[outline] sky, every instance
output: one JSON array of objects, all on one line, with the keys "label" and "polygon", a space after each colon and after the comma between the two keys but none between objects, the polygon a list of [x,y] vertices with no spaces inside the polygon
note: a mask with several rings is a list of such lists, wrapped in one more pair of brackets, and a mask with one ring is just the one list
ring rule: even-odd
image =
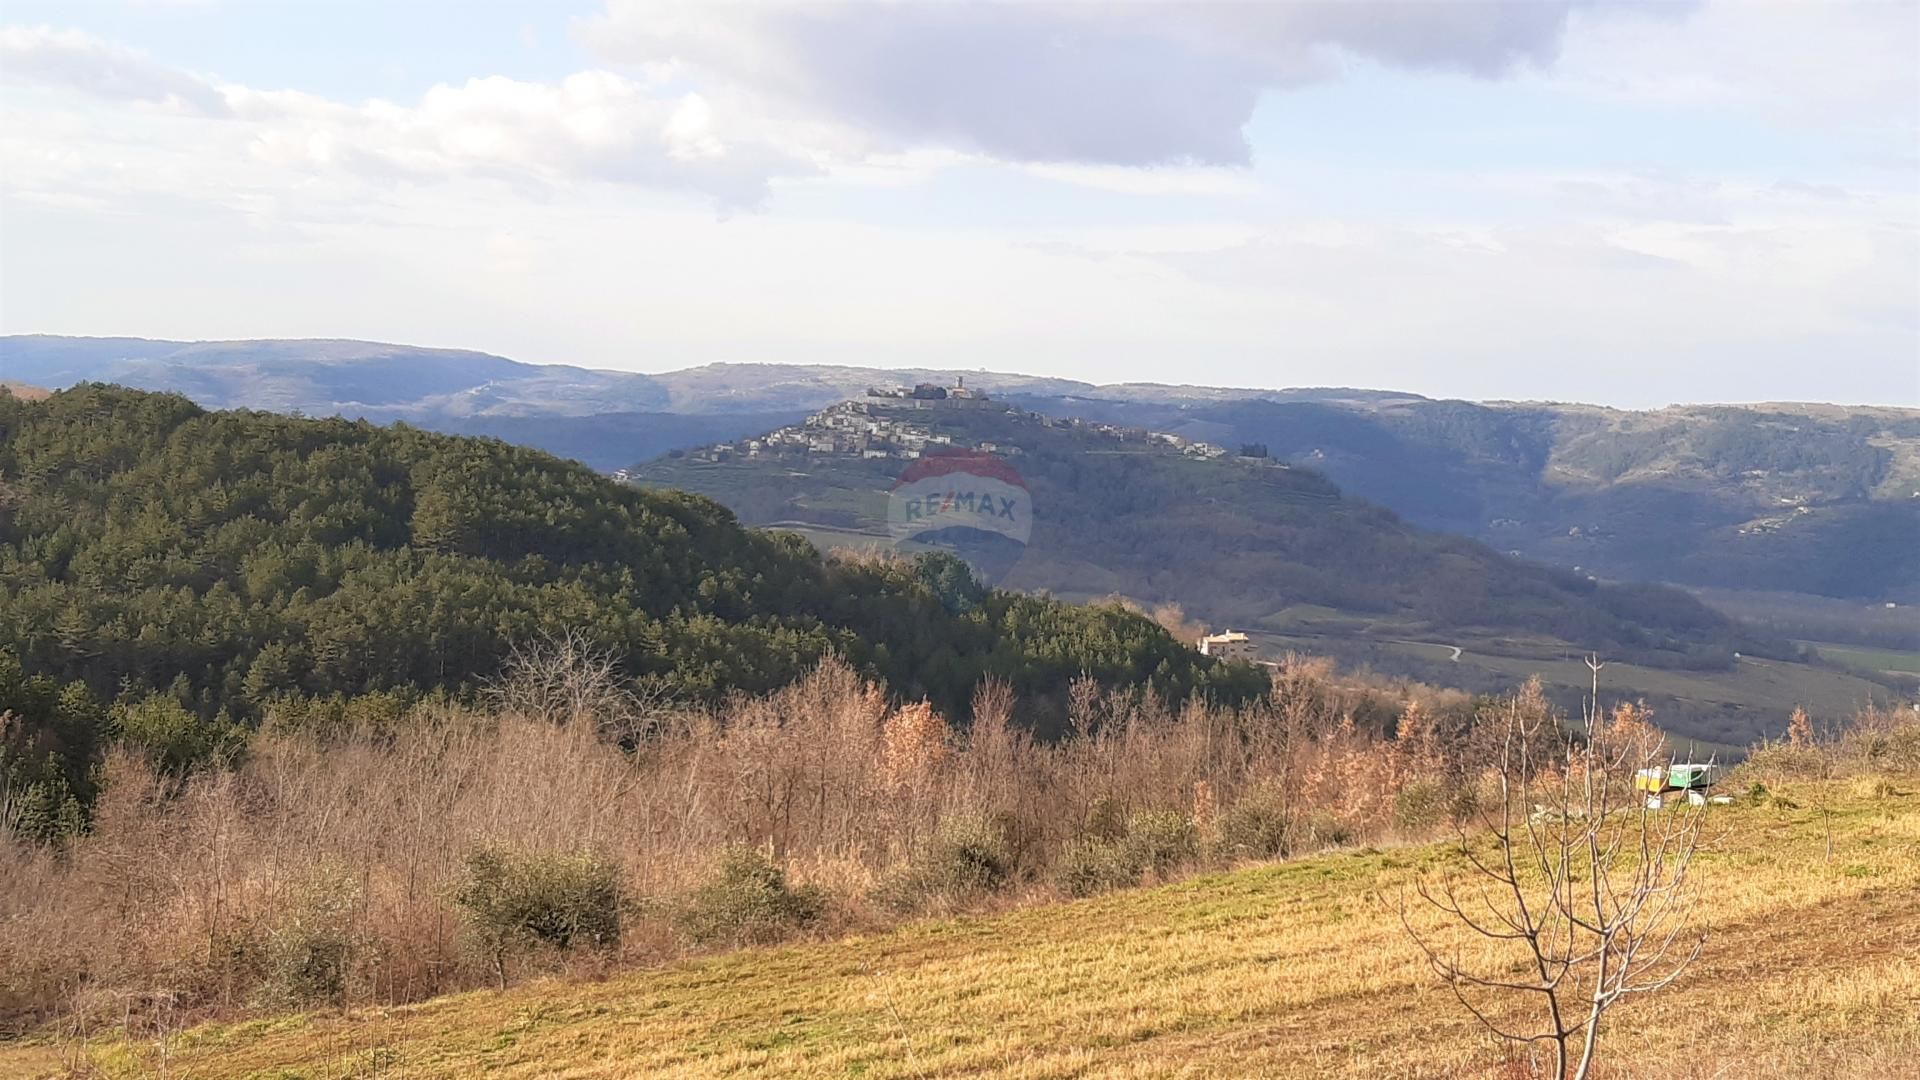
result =
[{"label": "sky", "polygon": [[1704,401],[1804,400],[1920,406],[1920,3],[1697,0],[1337,0],[1306,2],[741,3],[657,0],[0,0],[0,331],[177,338],[340,337],[478,349],[524,360],[652,372],[717,361],[981,368],[1104,381],[1393,388],[1446,397],[1586,401],[1633,407]]}]

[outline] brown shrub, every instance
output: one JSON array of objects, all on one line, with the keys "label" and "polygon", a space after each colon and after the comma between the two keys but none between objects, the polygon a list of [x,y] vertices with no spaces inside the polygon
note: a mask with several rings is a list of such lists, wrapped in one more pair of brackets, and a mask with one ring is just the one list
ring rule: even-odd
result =
[{"label": "brown shrub", "polygon": [[[1383,687],[1338,682],[1332,667],[1295,659],[1280,668],[1271,700],[1246,709],[1170,708],[1151,695],[1073,689],[1074,736],[1039,742],[1017,723],[1011,690],[991,681],[977,690],[971,726],[956,732],[925,705],[892,706],[884,690],[831,660],[789,687],[710,710],[671,710],[611,694],[602,679],[554,683],[517,667],[493,714],[446,704],[338,710],[262,730],[233,764],[171,779],[130,753],[111,756],[93,829],[62,854],[0,837],[0,1026],[17,1029],[109,1000],[164,1000],[169,1018],[244,1010],[256,1003],[393,1004],[501,980],[501,951],[475,947],[475,910],[513,915],[501,940],[568,954],[545,929],[580,925],[598,963],[644,963],[694,942],[727,943],[870,924],[880,910],[948,910],[994,901],[1022,882],[1060,882],[1071,892],[1101,891],[1214,858],[1273,857],[1301,842],[1371,841],[1393,828],[1395,794],[1430,770],[1459,775],[1464,713],[1430,694],[1415,708]],[[538,893],[591,902],[585,916],[488,903],[470,888],[478,849],[565,861],[591,851],[592,873],[530,872]],[[1410,744],[1390,744],[1396,715]]]}]

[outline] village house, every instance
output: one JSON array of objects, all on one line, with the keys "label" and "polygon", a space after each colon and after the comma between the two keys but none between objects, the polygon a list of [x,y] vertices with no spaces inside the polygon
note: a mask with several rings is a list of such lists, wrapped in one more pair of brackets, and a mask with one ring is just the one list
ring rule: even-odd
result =
[{"label": "village house", "polygon": [[1256,655],[1255,647],[1246,634],[1228,629],[1221,633],[1203,636],[1199,639],[1198,648],[1202,655],[1228,660],[1253,660]]}]

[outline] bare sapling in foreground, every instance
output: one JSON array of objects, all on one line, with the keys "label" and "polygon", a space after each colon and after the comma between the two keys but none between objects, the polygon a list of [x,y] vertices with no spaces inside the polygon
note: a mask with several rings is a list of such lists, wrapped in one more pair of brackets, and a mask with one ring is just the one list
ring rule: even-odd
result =
[{"label": "bare sapling in foreground", "polygon": [[1671,804],[1635,791],[1633,775],[1660,760],[1661,740],[1630,706],[1617,711],[1611,724],[1589,723],[1589,738],[1578,743],[1564,737],[1550,710],[1529,707],[1525,696],[1505,702],[1489,790],[1474,816],[1481,828],[1462,827],[1458,849],[1466,869],[1423,879],[1414,889],[1421,903],[1399,903],[1401,925],[1464,1008],[1498,1038],[1550,1053],[1555,1080],[1592,1077],[1606,1012],[1626,997],[1658,991],[1673,983],[1699,955],[1706,937],[1691,930],[1693,860],[1700,846],[1705,807],[1683,798]]}]

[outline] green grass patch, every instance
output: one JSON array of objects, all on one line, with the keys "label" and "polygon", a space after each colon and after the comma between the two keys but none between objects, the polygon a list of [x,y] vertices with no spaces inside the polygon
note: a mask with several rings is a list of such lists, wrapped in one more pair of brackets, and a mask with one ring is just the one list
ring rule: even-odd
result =
[{"label": "green grass patch", "polygon": [[1898,650],[1861,646],[1833,644],[1814,641],[1798,642],[1813,649],[1823,659],[1862,671],[1920,675],[1920,651]]}]

